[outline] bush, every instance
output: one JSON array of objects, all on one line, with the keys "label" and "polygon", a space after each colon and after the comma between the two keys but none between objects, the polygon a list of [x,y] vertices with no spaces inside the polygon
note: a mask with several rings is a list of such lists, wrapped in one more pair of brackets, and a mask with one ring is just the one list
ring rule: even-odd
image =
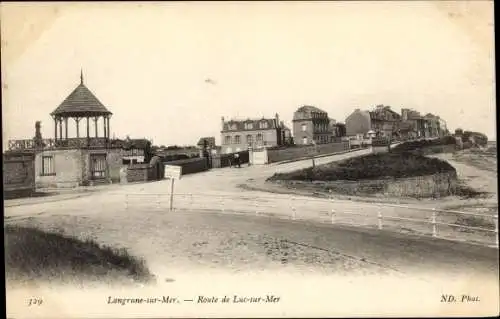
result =
[{"label": "bush", "polygon": [[267,180],[288,180],[311,181],[359,180],[362,179],[375,179],[387,177],[400,178],[428,175],[439,173],[452,172],[456,172],[453,166],[446,162],[435,158],[429,158],[419,155],[408,153],[378,153],[323,165],[313,168],[309,168],[288,173],[279,174],[275,174]]},{"label": "bush", "polygon": [[437,146],[456,145],[456,139],[452,136],[447,136],[432,140],[429,139],[405,142],[394,147],[390,152],[406,152],[411,151]]},{"label": "bush", "polygon": [[36,280],[41,279],[60,280],[64,281],[78,279],[91,278],[99,280],[106,279],[110,276],[120,274],[123,279],[128,277],[140,282],[148,282],[153,279],[143,260],[130,256],[126,250],[102,246],[90,239],[84,241],[54,233],[48,233],[36,228],[7,225],[4,230],[5,250],[5,263],[7,277],[12,280]]}]

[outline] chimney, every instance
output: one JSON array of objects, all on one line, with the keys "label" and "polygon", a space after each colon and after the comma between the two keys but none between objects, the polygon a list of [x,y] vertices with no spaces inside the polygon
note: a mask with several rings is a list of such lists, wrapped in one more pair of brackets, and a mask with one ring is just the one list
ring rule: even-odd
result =
[{"label": "chimney", "polygon": [[276,122],[276,126],[279,127],[280,126],[280,122],[278,113],[276,113],[275,116]]},{"label": "chimney", "polygon": [[225,120],[223,116],[221,118],[221,125],[223,131],[224,129],[224,120]]}]

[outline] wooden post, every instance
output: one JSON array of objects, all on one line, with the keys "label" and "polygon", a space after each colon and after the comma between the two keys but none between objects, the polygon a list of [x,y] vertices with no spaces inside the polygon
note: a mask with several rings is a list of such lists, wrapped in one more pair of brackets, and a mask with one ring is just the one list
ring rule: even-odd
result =
[{"label": "wooden post", "polygon": [[59,121],[59,136],[61,140],[63,138],[62,127],[62,118],[60,118]]},{"label": "wooden post", "polygon": [[224,205],[225,205],[224,201],[224,197],[221,197],[220,200],[222,209],[221,209],[223,213],[225,212],[225,208]]},{"label": "wooden post", "polygon": [[95,134],[96,139],[98,136],[98,127],[97,123],[98,121],[98,117],[94,117]]},{"label": "wooden post", "polygon": [[89,118],[87,115],[86,119],[86,123],[87,135],[87,145],[88,147],[90,143],[89,139],[90,141],[90,131],[89,122]]},{"label": "wooden post", "polygon": [[54,117],[54,139],[56,142],[58,138],[57,133],[57,122],[58,122],[56,117]]},{"label": "wooden post", "polygon": [[108,139],[107,138],[108,134],[107,129],[107,122],[106,117],[103,117],[103,126],[104,138]]},{"label": "wooden post", "polygon": [[65,139],[68,139],[68,118],[66,117],[64,118],[65,126]]},{"label": "wooden post", "polygon": [[378,212],[378,228],[380,231],[383,227],[382,220],[382,214],[380,210]]},{"label": "wooden post", "polygon": [[78,139],[80,137],[79,132],[79,122],[81,119],[82,118],[77,118],[79,117],[75,118],[76,126],[76,135]]},{"label": "wooden post", "polygon": [[171,179],[171,185],[170,202],[170,211],[174,210],[173,209],[173,202],[174,186],[174,180],[176,179],[172,178]]},{"label": "wooden post", "polygon": [[432,214],[431,223],[432,221],[432,237],[437,237],[437,233],[436,216],[436,212],[434,207],[432,210],[433,211]]}]

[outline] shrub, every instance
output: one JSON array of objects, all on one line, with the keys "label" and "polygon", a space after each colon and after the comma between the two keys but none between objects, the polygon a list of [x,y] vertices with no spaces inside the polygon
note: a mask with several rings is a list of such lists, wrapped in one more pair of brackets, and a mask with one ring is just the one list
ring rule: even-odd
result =
[{"label": "shrub", "polygon": [[5,261],[7,277],[14,280],[53,279],[64,280],[83,279],[87,277],[98,279],[106,279],[109,275],[120,274],[124,277],[129,277],[140,282],[149,282],[153,278],[146,266],[144,261],[129,255],[126,250],[103,246],[90,239],[83,241],[56,233],[49,233],[36,228],[7,225],[4,230],[5,248]]},{"label": "shrub", "polygon": [[331,163],[288,173],[275,174],[267,180],[285,180],[318,181],[352,180],[369,179],[375,179],[387,177],[399,178],[429,175],[448,172],[456,172],[454,168],[447,162],[434,158],[429,158],[419,155],[408,153],[380,153],[349,159],[344,161]]}]

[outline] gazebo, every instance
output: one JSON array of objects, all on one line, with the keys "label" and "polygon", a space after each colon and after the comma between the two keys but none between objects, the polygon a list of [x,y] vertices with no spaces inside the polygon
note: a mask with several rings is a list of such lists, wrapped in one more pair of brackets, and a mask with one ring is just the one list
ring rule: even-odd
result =
[{"label": "gazebo", "polygon": [[[55,126],[54,133],[55,145],[60,146],[75,147],[104,146],[108,144],[110,136],[110,118],[112,114],[95,96],[84,84],[83,75],[83,70],[80,76],[80,83],[64,101],[50,114],[54,120]],[[76,124],[76,138],[68,138],[68,119],[73,119]],[[80,138],[80,121],[86,118],[86,138]],[[103,127],[103,133],[100,139],[99,137],[98,122],[102,118]],[[90,118],[94,121],[95,130],[93,138],[91,137],[90,126]],[[64,137],[63,134],[63,125],[64,127]]]}]

